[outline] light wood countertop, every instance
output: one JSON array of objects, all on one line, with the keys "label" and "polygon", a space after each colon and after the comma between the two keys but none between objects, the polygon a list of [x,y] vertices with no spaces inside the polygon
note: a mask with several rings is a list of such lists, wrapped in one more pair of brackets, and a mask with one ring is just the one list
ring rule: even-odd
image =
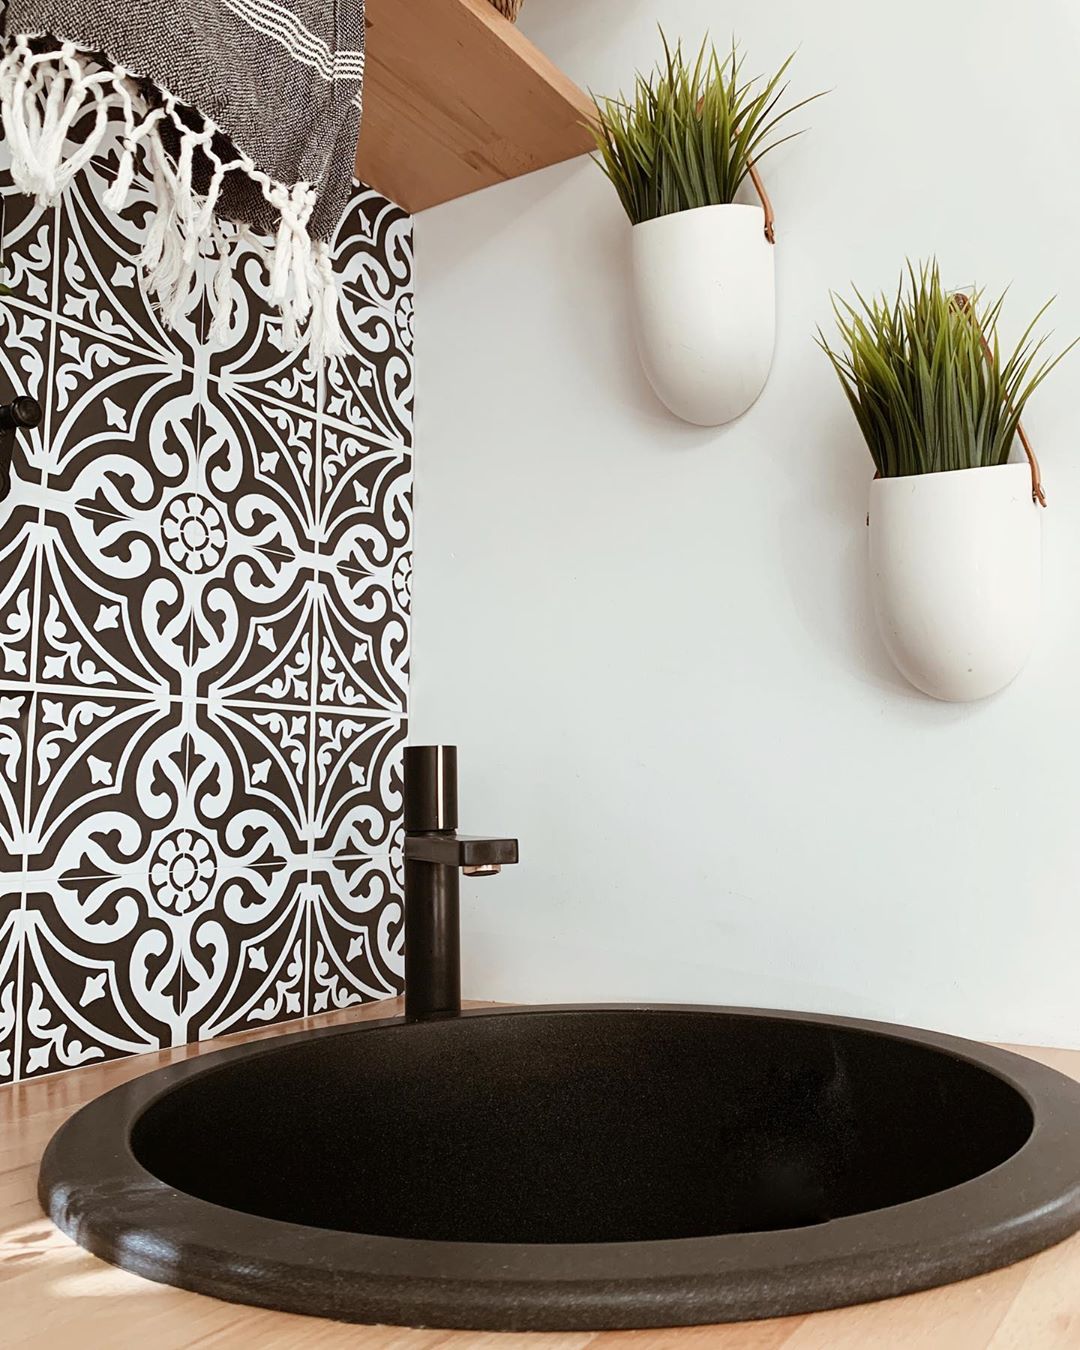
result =
[{"label": "light wood countertop", "polygon": [[[810,1350],[1080,1350],[1080,1236],[1014,1266],[957,1284],[879,1303],[804,1316],[724,1326],[608,1333],[502,1334],[351,1326],[229,1304],[143,1280],[103,1263],[64,1238],[41,1213],[35,1194],[38,1161],[48,1140],[66,1116],[107,1089],[160,1066],[245,1040],[398,1012],[395,1002],[368,1006],[212,1042],[129,1058],[0,1089],[0,1346],[90,1350],[178,1350],[197,1347],[383,1350],[572,1350]],[[1080,1051],[1020,1050],[1080,1080]]]}]

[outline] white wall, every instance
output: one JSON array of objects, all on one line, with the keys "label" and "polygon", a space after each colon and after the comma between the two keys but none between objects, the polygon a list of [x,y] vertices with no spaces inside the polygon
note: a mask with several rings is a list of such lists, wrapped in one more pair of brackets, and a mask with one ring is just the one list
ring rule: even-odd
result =
[{"label": "white wall", "polygon": [[1006,330],[1013,335],[1049,294],[1060,339],[1080,333],[1080,11],[1073,0],[911,0],[901,8],[848,0],[731,0],[530,0],[522,27],[581,84],[611,93],[657,54],[656,21],[695,44],[708,23],[719,41],[738,33],[754,69],[771,69],[797,44],[793,92],[835,91],[804,114],[809,133],[764,162],[778,217],[779,344],[768,390],[741,422],[715,432],[687,427],[666,414],[640,376],[628,334],[627,222],[600,172],[584,158],[422,214],[416,222],[419,283],[413,739],[461,744],[463,828],[516,832],[523,862],[495,881],[465,886],[466,993],[519,1000],[650,999],[728,1002],[825,1010],[925,1024],[988,1038],[1080,1045],[1080,416],[1075,397],[1080,354],[1040,394],[1028,420],[1047,479],[1045,615],[1037,653],[1015,686],[980,706],[939,705],[909,689],[888,664],[867,605],[864,516],[871,465],[831,372],[810,338],[828,318],[828,288],[892,286],[904,258],[938,254],[950,284],[1012,285]]}]

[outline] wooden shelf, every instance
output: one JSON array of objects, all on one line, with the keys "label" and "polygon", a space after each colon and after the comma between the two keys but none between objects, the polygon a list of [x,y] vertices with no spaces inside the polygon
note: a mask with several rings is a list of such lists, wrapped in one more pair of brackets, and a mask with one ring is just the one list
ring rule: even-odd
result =
[{"label": "wooden shelf", "polygon": [[591,136],[581,123],[592,107],[591,100],[485,0],[366,0],[367,49],[362,123],[356,158],[356,176],[413,213],[491,185],[582,154],[592,148]]}]

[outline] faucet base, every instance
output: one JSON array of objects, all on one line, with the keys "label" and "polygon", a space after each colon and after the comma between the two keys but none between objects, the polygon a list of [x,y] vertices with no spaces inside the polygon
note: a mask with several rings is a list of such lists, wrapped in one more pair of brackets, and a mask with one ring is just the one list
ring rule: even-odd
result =
[{"label": "faucet base", "polygon": [[460,911],[458,870],[453,866],[407,858],[405,863],[405,1015],[407,1020],[415,1021],[433,1017],[458,1015],[461,1009],[460,982]]}]

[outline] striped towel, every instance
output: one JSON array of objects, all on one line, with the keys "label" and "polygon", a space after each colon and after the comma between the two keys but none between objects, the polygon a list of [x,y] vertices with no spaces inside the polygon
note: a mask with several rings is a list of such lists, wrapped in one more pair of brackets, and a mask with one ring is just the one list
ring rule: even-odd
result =
[{"label": "striped towel", "polygon": [[204,252],[217,258],[210,298],[217,337],[229,328],[233,299],[233,259],[242,240],[264,250],[269,265],[272,299],[280,309],[289,346],[310,342],[315,358],[340,351],[336,293],[328,243],[350,188],[360,114],[364,55],[363,0],[32,0],[9,0],[1,17],[0,104],[16,188],[51,203],[97,150],[115,122],[121,135],[119,171],[104,200],[108,209],[123,209],[137,164],[152,178],[156,211],[141,258],[147,285],[169,323],[193,304],[197,259]]}]

